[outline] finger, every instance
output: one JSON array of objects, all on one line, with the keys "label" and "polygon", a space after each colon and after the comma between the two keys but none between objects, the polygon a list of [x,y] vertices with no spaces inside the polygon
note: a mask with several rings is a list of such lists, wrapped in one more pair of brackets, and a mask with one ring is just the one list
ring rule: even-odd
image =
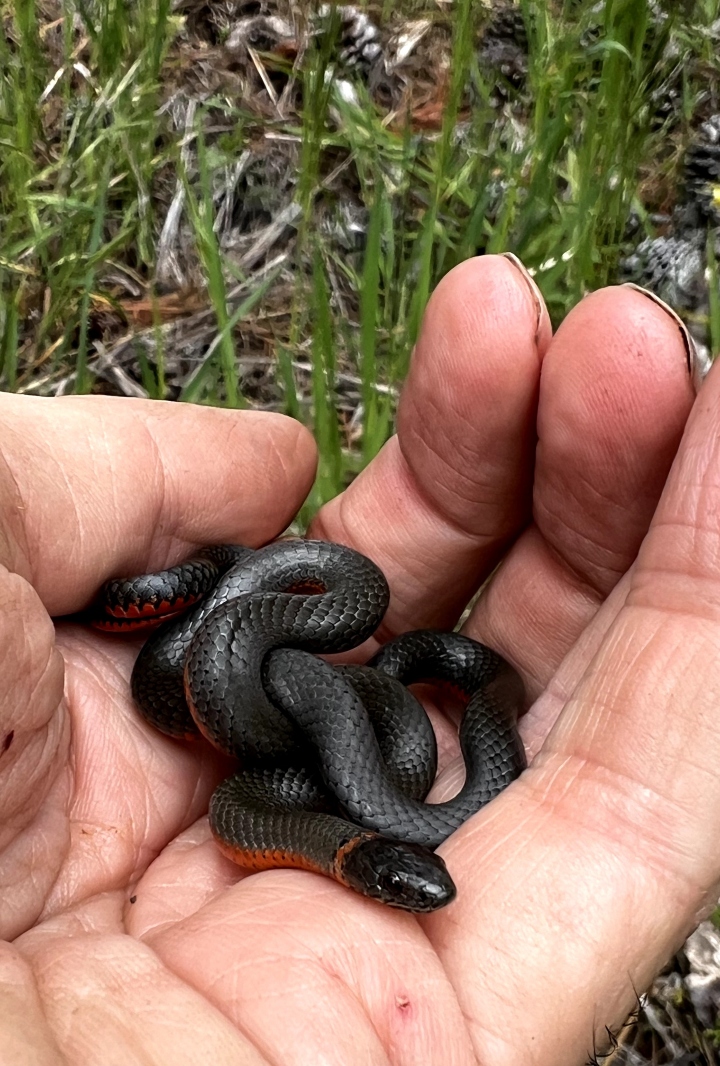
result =
[{"label": "finger", "polygon": [[[589,664],[599,649],[605,636],[625,602],[631,583],[633,567],[617,584],[568,653],[546,687],[520,720],[519,729],[528,763],[532,761],[540,750],[551,728],[561,713],[566,703],[581,680]],[[460,752],[457,733],[452,727],[445,714],[435,713],[432,718],[440,746],[440,735],[444,741],[444,758],[438,760],[438,774],[429,797],[432,802],[443,802],[457,794],[465,779],[465,762]]]},{"label": "finger", "polygon": [[28,1066],[53,1066],[62,1061],[61,1052],[43,1014],[42,1004],[31,968],[16,949],[9,944],[0,943],[0,1045],[3,1049],[3,1059],[7,1065],[24,1063]]},{"label": "finger", "polygon": [[392,602],[380,637],[385,638],[415,626],[452,624],[481,580],[529,518],[536,407],[540,362],[550,331],[547,313],[525,275],[506,258],[490,256],[471,260],[456,268],[440,283],[429,304],[398,415],[398,434],[341,497],[326,505],[312,526],[311,534],[350,545],[371,556],[386,573],[392,588]]},{"label": "finger", "polygon": [[42,399],[5,395],[0,397],[0,490],[2,494],[0,561],[33,583],[50,615],[69,613],[83,606],[107,577],[156,569],[175,562],[197,544],[237,541],[255,547],[280,533],[298,510],[314,477],[315,453],[310,435],[299,423],[281,416],[148,401],[97,397]]},{"label": "finger", "polygon": [[40,915],[46,895],[56,878],[69,844],[65,805],[72,786],[71,772],[66,766],[70,740],[69,718],[63,696],[63,661],[54,644],[53,626],[34,591],[23,579],[0,568],[0,670],[3,679],[0,704],[0,937],[9,938],[17,935]]},{"label": "finger", "polygon": [[[532,767],[493,804],[459,831],[442,850],[460,890],[452,918],[431,917],[427,929],[453,979],[466,1018],[471,1019],[477,1058],[500,1065],[531,1062],[536,1065],[581,1061],[605,1030],[619,1025],[658,969],[716,899],[720,870],[720,734],[716,725],[720,691],[720,475],[720,374],[714,371],[702,389],[650,531],[639,555],[626,601]],[[514,1008],[522,994],[523,1011]]]},{"label": "finger", "polygon": [[634,560],[661,493],[694,398],[684,340],[675,318],[637,291],[617,287],[597,292],[580,303],[570,314],[551,343],[543,363],[538,414],[538,441],[533,504],[534,522],[513,547],[474,611],[465,631],[503,652],[522,669],[533,695],[542,689],[601,603]]},{"label": "finger", "polygon": [[[171,1063],[175,1066],[268,1066],[268,1061],[191,983],[183,981],[165,967],[150,948],[126,935],[105,935],[93,928],[92,918],[84,915],[86,924],[60,919],[58,931],[39,929],[23,936],[20,949],[33,968],[47,1029],[53,1033],[60,1052],[48,1062],[88,1066],[95,1063]],[[25,1064],[35,1060],[23,1058],[16,1060]],[[65,934],[64,926],[69,927],[70,935]]]},{"label": "finger", "polygon": [[607,632],[625,603],[632,580],[634,565],[620,580],[571,648],[546,687],[520,720],[519,728],[528,761],[532,760],[539,751],[548,734],[599,648]]}]

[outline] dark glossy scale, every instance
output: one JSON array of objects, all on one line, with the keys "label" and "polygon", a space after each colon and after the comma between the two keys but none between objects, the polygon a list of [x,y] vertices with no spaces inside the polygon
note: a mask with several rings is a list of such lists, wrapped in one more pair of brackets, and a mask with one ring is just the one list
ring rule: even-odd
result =
[{"label": "dark glossy scale", "polygon": [[408,632],[386,644],[369,663],[371,667],[407,685],[424,681],[445,683],[468,700],[459,730],[460,747],[466,766],[466,783],[456,797],[440,807],[450,811],[450,805],[484,806],[512,782],[526,767],[525,750],[517,729],[517,722],[525,700],[524,686],[518,673],[505,659],[487,646],[459,634],[428,630]]},{"label": "dark glossy scale", "polygon": [[120,624],[126,620],[135,627],[142,618],[154,621],[163,616],[173,616],[183,611],[208,593],[217,582],[221,573],[235,561],[237,548],[224,545],[200,550],[197,554],[180,565],[161,572],[143,575],[130,579],[123,578],[111,580],[104,585],[99,598],[100,618],[118,619]]},{"label": "dark glossy scale", "polygon": [[[218,606],[209,613],[190,644],[185,664],[185,690],[192,713],[202,732],[223,750],[247,762],[289,760],[304,743],[291,721],[274,708],[265,694],[262,679],[263,662],[268,652],[280,646],[325,653],[346,651],[364,642],[377,627],[387,608],[389,592],[384,576],[369,559],[336,545],[319,541],[297,541],[268,546],[249,563],[264,591],[245,593]],[[325,591],[315,593],[274,591],[283,588],[311,588],[324,587]]]},{"label": "dark glossy scale", "polygon": [[373,662],[377,669],[393,672],[404,681],[445,681],[470,698],[460,728],[460,743],[466,766],[466,781],[458,795],[443,804],[424,804],[405,795],[386,772],[375,733],[362,702],[344,678],[322,661],[299,651],[274,653],[267,658],[264,680],[268,694],[301,728],[316,750],[323,779],[351,821],[393,839],[435,848],[459,826],[506,787],[525,767],[524,751],[515,726],[515,714],[522,705],[523,689],[519,676],[500,656],[478,643],[457,634],[426,631],[406,634],[385,646]]},{"label": "dark glossy scale", "polygon": [[191,738],[199,735],[199,730],[190,712],[185,695],[183,673],[185,658],[192,638],[208,613],[222,600],[223,590],[227,590],[228,570],[232,574],[256,554],[250,549],[240,546],[225,546],[212,551],[223,551],[223,567],[218,566],[215,578],[207,590],[207,597],[178,618],[174,618],[156,630],[143,646],[136,662],[131,679],[132,695],[143,715],[154,727],[169,735],[181,738]]},{"label": "dark glossy scale", "polygon": [[378,742],[389,780],[406,795],[417,800],[424,800],[434,782],[437,771],[437,746],[434,730],[425,709],[408,689],[395,679],[367,666],[336,666],[335,672],[350,682],[366,710]]},{"label": "dark glossy scale", "polygon": [[[226,561],[231,563],[204,600],[179,619],[172,620],[150,637],[140,652],[132,677],[132,695],[148,721],[163,732],[180,737],[197,736],[198,729],[187,703],[183,673],[184,664],[192,638],[215,608],[249,593],[266,594],[287,591],[292,588],[317,588],[321,579],[336,584],[344,580],[344,567],[349,566],[348,578],[377,588],[376,599],[372,608],[381,617],[387,603],[387,588],[381,573],[367,559],[337,546],[319,542],[283,540],[255,551],[234,546],[227,549]],[[269,717],[276,720],[279,746],[282,735],[286,734],[286,749],[292,735],[263,698],[262,703]],[[358,644],[354,633],[348,638]]]},{"label": "dark glossy scale", "polygon": [[348,821],[325,812],[327,799],[307,769],[248,770],[221,783],[212,796],[209,814],[211,828],[223,852],[234,861],[253,869],[266,869],[281,866],[300,868],[328,875],[364,895],[389,905],[418,913],[432,911],[451,902],[457,892],[443,860],[425,848],[388,841],[376,834],[361,832]]},{"label": "dark glossy scale", "polygon": [[[146,717],[164,731],[185,737],[195,727],[183,695],[182,668],[193,717],[214,744],[241,757],[244,771],[220,785],[211,801],[210,824],[223,851],[238,862],[255,868],[290,865],[321,871],[364,894],[412,911],[432,910],[451,901],[455,890],[443,861],[417,841],[435,845],[518,774],[525,762],[514,725],[523,690],[516,672],[490,650],[453,634],[415,633],[394,641],[376,657],[373,667],[331,667],[307,653],[346,650],[361,643],[374,631],[388,605],[385,578],[370,561],[350,550],[323,542],[283,541],[254,552],[233,547],[216,565],[229,567],[209,596],[185,618],[167,623],[143,648],[133,674],[133,691]],[[422,804],[436,771],[435,737],[425,711],[400,682],[441,679],[470,697],[460,734],[469,777],[459,796],[443,806]]]}]

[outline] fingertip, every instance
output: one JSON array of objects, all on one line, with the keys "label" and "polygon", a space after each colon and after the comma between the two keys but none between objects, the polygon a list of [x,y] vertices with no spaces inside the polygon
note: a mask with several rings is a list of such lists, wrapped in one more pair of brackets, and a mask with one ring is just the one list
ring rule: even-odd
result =
[{"label": "fingertip", "polygon": [[438,284],[429,301],[411,367],[408,389],[412,389],[412,379],[431,372],[436,379],[442,373],[450,385],[459,391],[465,387],[474,368],[485,368],[515,359],[519,348],[523,351],[531,347],[535,360],[540,341],[544,351],[551,333],[549,316],[536,285],[520,261],[515,256],[487,255],[466,260],[449,271]]},{"label": "fingertip", "polygon": [[572,310],[557,331],[543,364],[540,393],[534,511],[539,530],[557,556],[599,594],[606,595],[631,563],[646,532],[681,438],[695,396],[683,340],[673,316],[639,291],[614,286],[590,294]]},{"label": "fingertip", "polygon": [[549,328],[544,307],[539,311],[536,291],[515,263],[502,256],[483,256],[462,263],[446,275],[431,298],[398,409],[398,433],[403,456],[424,493],[441,513],[467,531],[498,531],[502,537],[519,522],[533,459],[537,397],[542,353],[540,349]]},{"label": "fingertip", "polygon": [[689,374],[688,357],[684,333],[679,327],[679,319],[671,309],[637,287],[626,285],[604,287],[588,294],[569,314],[557,331],[558,337],[569,329],[583,331],[596,349],[622,350],[626,362],[630,367],[634,358],[646,363],[649,357],[658,370],[665,367],[667,371],[681,377]]},{"label": "fingertip", "polygon": [[537,325],[536,334],[536,342],[539,353],[543,356],[552,338],[552,324],[541,292],[531,273],[514,253],[506,252],[501,255],[520,275],[530,294],[536,314]]},{"label": "fingertip", "polygon": [[[604,424],[613,429],[609,443],[614,449],[622,439],[645,450],[647,433],[655,446],[661,419],[666,418],[664,436],[669,422],[674,427],[670,435],[674,447],[694,396],[685,343],[674,316],[637,289],[618,286],[602,289],[590,294],[573,309],[558,329],[548,357],[544,362],[541,383],[540,430],[547,428],[547,418],[558,426],[558,410],[563,394],[574,414],[568,433],[588,438],[587,426]],[[586,427],[583,434],[579,421]]]},{"label": "fingertip", "polygon": [[473,636],[498,648],[521,669],[533,691],[541,691],[607,596],[634,561],[645,538],[683,434],[694,396],[683,337],[674,315],[641,292],[620,286],[596,291],[580,302],[567,316],[554,337],[542,363],[533,503],[534,523],[516,543],[475,608],[468,626]]},{"label": "fingertip", "polygon": [[307,464],[310,477],[314,477],[317,454],[317,448],[312,432],[301,422],[295,418],[279,412],[227,411],[229,415],[239,416],[258,430],[274,438],[279,446],[295,457],[299,464]]},{"label": "fingertip", "polygon": [[648,299],[665,312],[675,324],[680,334],[685,350],[688,370],[696,393],[701,386],[710,368],[711,360],[706,348],[703,352],[697,346],[688,328],[678,313],[655,293],[632,282],[626,282],[623,287],[635,291]]},{"label": "fingertip", "polygon": [[507,545],[529,518],[531,479],[536,438],[535,419],[542,355],[551,335],[548,315],[534,282],[515,257],[485,256],[465,261],[447,274],[430,299],[398,411],[398,433],[344,495],[327,505],[313,524],[313,534],[348,541],[363,550],[372,544],[394,591],[387,622],[388,632],[399,632],[417,623],[450,625]]},{"label": "fingertip", "polygon": [[252,439],[258,460],[254,467],[259,483],[266,474],[265,464],[271,461],[278,466],[278,475],[284,474],[287,484],[287,494],[294,501],[298,501],[296,511],[311,489],[317,471],[318,453],[315,439],[309,429],[297,419],[280,413],[243,411],[226,413],[238,416],[235,426],[238,447],[245,448],[248,437]]},{"label": "fingertip", "polygon": [[[185,540],[196,543],[214,543],[228,538],[254,547],[277,535],[292,521],[312,486],[316,467],[316,449],[312,434],[298,421],[280,413],[188,406],[184,410],[182,427],[173,406],[167,419],[163,413],[161,433],[153,433],[164,468],[165,495],[163,500],[167,520]],[[181,429],[186,435],[186,447],[178,446],[178,436]]]}]

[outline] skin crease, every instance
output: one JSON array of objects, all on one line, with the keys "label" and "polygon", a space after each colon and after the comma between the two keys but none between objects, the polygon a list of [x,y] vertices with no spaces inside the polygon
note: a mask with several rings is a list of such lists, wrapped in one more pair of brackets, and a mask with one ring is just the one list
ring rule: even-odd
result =
[{"label": "skin crease", "polygon": [[[108,398],[42,400],[0,395],[0,647],[4,684],[0,698],[0,1037],[4,1064],[246,1064],[254,1066],[570,1066],[583,1063],[608,1026],[617,1027],[673,949],[716,900],[720,878],[720,739],[715,722],[720,689],[720,375],[711,373],[695,404],[678,324],[656,304],[629,288],[600,291],[576,306],[551,342],[547,317],[528,279],[507,258],[488,257],[463,264],[444,279],[431,301],[398,418],[398,434],[344,495],[325,507],[311,532],[365,550],[386,572],[394,594],[383,637],[418,625],[449,625],[503,556],[465,628],[504,652],[522,671],[534,700],[522,724],[533,760],[525,775],[441,847],[459,892],[450,908],[420,919],[381,907],[308,872],[284,870],[245,875],[222,857],[210,839],[204,814],[211,790],[229,767],[203,744],[177,743],[151,732],[130,706],[128,678],[138,644],[48,620],[83,606],[106,577],[173,565],[199,543],[237,541],[259,545],[281,532],[307,492],[315,470],[313,444],[301,426],[280,417]],[[451,755],[435,795],[452,792],[459,775]]]}]

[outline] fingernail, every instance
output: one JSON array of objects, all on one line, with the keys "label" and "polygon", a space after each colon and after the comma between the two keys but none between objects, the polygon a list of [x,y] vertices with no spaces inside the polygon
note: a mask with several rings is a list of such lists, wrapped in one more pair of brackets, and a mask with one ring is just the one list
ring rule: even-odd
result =
[{"label": "fingernail", "polygon": [[539,332],[545,306],[542,295],[536,283],[526,267],[517,256],[510,252],[500,253],[515,267],[522,276],[529,288],[532,294],[536,309],[537,318],[536,325],[536,338]]},{"label": "fingernail", "polygon": [[685,324],[675,310],[662,300],[654,293],[634,283],[627,282],[623,286],[634,290],[650,299],[670,316],[676,324],[680,332],[685,347],[688,370],[696,393],[698,392],[710,368],[710,360],[706,349],[696,344]]}]

